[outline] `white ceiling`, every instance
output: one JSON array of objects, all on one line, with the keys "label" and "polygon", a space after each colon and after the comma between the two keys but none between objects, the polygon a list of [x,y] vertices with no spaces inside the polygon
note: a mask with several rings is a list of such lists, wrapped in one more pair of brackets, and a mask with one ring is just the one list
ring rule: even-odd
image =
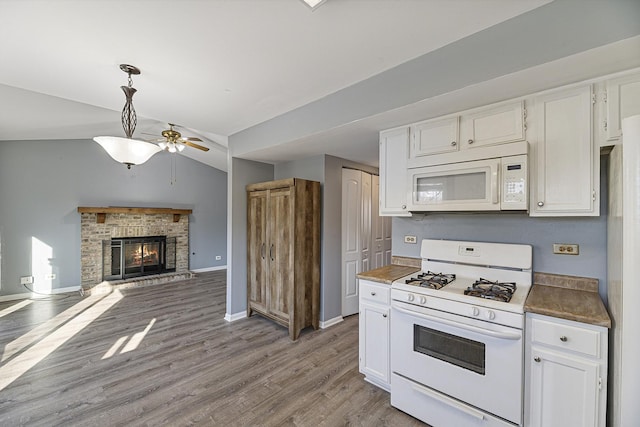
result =
[{"label": "white ceiling", "polygon": [[[125,100],[119,86],[126,85],[126,76],[117,66],[121,63],[133,64],[143,71],[133,79],[138,92],[133,100],[139,119],[136,137],[142,132],[159,133],[167,122],[180,123],[184,135],[205,137],[209,153],[185,150],[188,156],[226,171],[226,148],[228,136],[326,96],[400,64],[549,2],[551,0],[328,0],[313,12],[299,0],[91,0],[0,0],[0,100],[0,140],[63,139],[87,139],[100,134],[123,135],[119,115]],[[281,153],[282,160],[319,153],[317,146],[298,142]],[[357,159],[358,151],[347,146],[330,154]]]}]

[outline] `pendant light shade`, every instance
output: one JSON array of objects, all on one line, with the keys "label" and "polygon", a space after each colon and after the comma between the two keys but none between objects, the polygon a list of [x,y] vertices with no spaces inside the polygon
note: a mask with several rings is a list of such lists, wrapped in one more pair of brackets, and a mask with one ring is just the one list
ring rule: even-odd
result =
[{"label": "pendant light shade", "polygon": [[140,74],[140,70],[134,66],[126,64],[121,64],[120,69],[128,74],[128,86],[120,86],[125,94],[126,102],[122,112],[121,119],[126,138],[110,136],[98,136],[93,138],[94,141],[101,145],[108,154],[115,160],[126,165],[128,169],[133,165],[138,165],[144,163],[153,155],[162,150],[158,145],[149,142],[133,139],[132,135],[135,129],[137,122],[137,117],[132,102],[133,95],[136,93],[136,89],[132,87],[132,74]]},{"label": "pendant light shade", "polygon": [[148,142],[127,138],[108,136],[98,136],[93,138],[95,142],[101,145],[108,154],[115,160],[126,165],[129,169],[133,165],[138,165],[144,163],[155,154],[163,150],[158,146]]}]

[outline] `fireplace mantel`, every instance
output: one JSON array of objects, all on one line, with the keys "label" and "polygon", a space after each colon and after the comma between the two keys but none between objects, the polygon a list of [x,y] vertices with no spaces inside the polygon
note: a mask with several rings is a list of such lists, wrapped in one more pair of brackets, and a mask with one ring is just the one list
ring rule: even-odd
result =
[{"label": "fireplace mantel", "polygon": [[188,215],[192,213],[191,209],[156,208],[145,207],[78,207],[77,210],[80,213],[96,213],[96,222],[101,224],[105,222],[106,216],[107,213],[116,214],[120,214],[124,213],[129,214],[166,214],[173,215],[173,222],[179,222],[180,218],[180,215]]}]

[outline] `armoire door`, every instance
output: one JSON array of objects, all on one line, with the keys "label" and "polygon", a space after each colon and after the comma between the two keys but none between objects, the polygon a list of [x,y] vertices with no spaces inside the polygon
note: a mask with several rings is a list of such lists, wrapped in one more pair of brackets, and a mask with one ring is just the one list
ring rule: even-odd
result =
[{"label": "armoire door", "polygon": [[268,268],[267,261],[267,197],[268,191],[253,191],[248,194],[248,222],[247,226],[248,240],[247,254],[248,260],[247,264],[248,272],[248,289],[249,311],[253,307],[263,311],[266,311],[266,294],[267,272]]},{"label": "armoire door", "polygon": [[267,299],[267,311],[274,316],[288,322],[290,317],[289,313],[293,303],[294,270],[293,259],[293,242],[294,214],[293,210],[294,204],[292,199],[293,195],[291,188],[270,189],[268,201],[268,244],[267,253],[269,265],[269,275]]}]

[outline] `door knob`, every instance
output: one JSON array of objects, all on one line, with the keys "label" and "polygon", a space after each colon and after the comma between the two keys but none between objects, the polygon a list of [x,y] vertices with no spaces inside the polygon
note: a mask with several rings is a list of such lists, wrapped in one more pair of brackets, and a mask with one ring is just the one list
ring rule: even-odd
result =
[{"label": "door knob", "polygon": [[535,356],[534,361],[539,363],[540,361],[541,363],[541,359],[540,357],[536,357]]}]

